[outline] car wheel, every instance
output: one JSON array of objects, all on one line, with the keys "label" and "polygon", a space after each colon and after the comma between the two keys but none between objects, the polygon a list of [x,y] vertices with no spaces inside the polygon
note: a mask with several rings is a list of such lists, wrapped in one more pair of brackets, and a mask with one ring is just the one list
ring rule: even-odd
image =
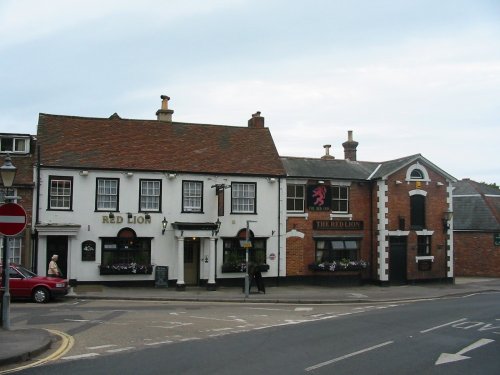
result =
[{"label": "car wheel", "polygon": [[39,287],[35,289],[33,293],[33,298],[34,302],[39,303],[47,303],[50,297],[49,291],[45,288],[43,287]]}]

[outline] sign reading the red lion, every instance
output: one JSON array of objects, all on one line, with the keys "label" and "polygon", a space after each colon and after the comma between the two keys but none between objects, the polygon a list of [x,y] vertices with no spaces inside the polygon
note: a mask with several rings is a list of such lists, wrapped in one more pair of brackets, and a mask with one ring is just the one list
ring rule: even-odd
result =
[{"label": "sign reading the red lion", "polygon": [[317,185],[309,185],[307,188],[307,205],[309,211],[330,211],[331,207],[331,188],[325,185],[319,184]]}]

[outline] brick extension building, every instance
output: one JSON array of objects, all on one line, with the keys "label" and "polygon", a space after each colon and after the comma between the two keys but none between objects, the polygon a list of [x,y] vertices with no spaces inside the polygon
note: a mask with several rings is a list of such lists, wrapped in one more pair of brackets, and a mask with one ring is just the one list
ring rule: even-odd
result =
[{"label": "brick extension building", "polygon": [[330,145],[325,145],[326,153],[320,158],[281,157],[287,173],[287,277],[300,279],[313,277],[317,280],[330,281],[338,276],[353,276],[384,283],[453,278],[453,232],[449,213],[452,212],[451,184],[455,179],[419,154],[380,163],[357,161],[356,154],[357,144],[349,131],[347,141],[343,143],[345,160],[337,160],[329,154]]},{"label": "brick extension building", "polygon": [[467,179],[463,179],[453,184],[454,228],[455,272],[456,276],[467,276],[500,277],[500,190],[490,186]]},{"label": "brick extension building", "polygon": [[[26,229],[17,236],[9,238],[9,247],[12,261],[26,266],[31,268],[33,262],[32,255],[33,252],[31,230],[34,185],[33,180],[33,172],[34,158],[36,143],[35,138],[28,134],[6,133],[0,133],[0,165],[4,164],[6,153],[10,155],[13,164],[17,169],[12,188],[6,189],[3,185],[3,181],[0,181],[0,204],[5,203],[5,196],[16,197],[11,201],[22,206],[26,212],[27,220],[27,224]],[[0,245],[3,245],[3,241],[0,241]]]}]

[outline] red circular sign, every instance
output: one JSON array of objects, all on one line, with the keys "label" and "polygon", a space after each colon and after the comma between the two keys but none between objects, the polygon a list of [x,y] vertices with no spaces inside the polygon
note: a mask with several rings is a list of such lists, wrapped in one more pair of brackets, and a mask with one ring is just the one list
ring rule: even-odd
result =
[{"label": "red circular sign", "polygon": [[15,236],[20,233],[25,229],[26,225],[26,213],[23,207],[17,204],[13,203],[8,203],[0,206],[0,234],[7,236]]}]

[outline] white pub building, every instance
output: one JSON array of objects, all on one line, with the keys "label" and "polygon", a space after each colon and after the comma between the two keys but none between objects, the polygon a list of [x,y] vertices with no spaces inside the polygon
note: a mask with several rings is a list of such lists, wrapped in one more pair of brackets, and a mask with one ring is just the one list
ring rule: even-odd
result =
[{"label": "white pub building", "polygon": [[37,158],[34,169],[35,183],[33,222],[36,266],[38,274],[45,274],[50,257],[54,254],[59,255],[58,263],[65,277],[75,282],[170,284],[182,290],[188,285],[206,285],[212,291],[218,282],[244,278],[246,262],[245,238],[250,240],[249,261],[262,269],[264,278],[285,276],[286,256],[284,239],[286,216],[280,209],[280,202],[286,199],[285,173],[269,130],[259,112],[253,115],[245,127],[183,123],[172,121],[173,111],[168,108],[168,97],[162,95],[162,108],[157,111],[157,120],[122,119],[116,113],[108,118],[95,118],[40,114],[37,135],[38,139]]}]

